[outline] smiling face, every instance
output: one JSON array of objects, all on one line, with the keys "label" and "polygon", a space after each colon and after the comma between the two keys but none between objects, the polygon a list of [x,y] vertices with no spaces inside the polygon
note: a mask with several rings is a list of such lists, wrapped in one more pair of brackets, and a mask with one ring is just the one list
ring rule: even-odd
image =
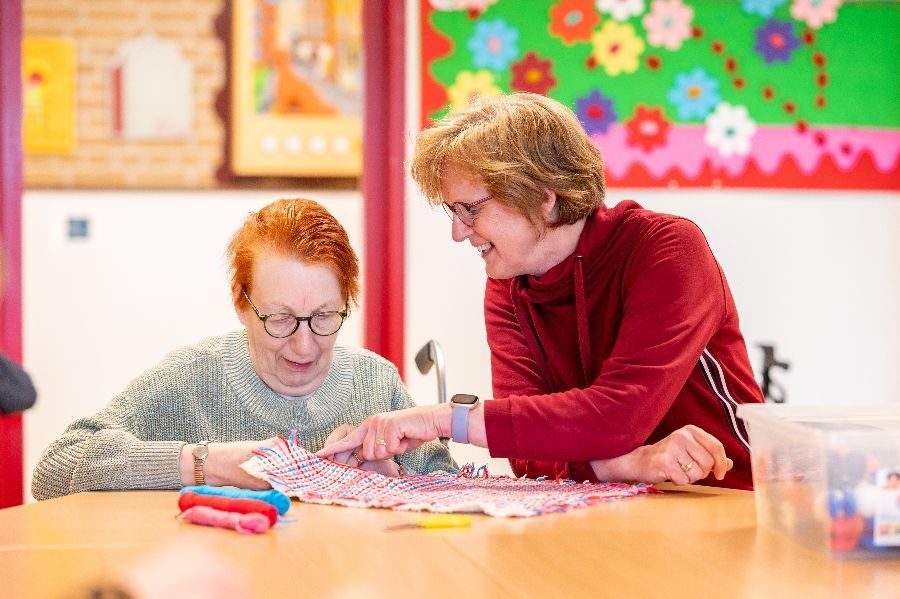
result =
[{"label": "smiling face", "polygon": [[[248,303],[237,309],[238,316],[247,329],[250,356],[254,369],[263,381],[276,393],[292,397],[312,394],[322,385],[330,369],[337,335],[319,336],[313,334],[307,322],[303,322],[291,336],[284,338],[271,337]],[[328,266],[307,263],[277,255],[263,254],[257,256],[253,266],[252,281],[248,294],[261,315],[283,313],[299,316],[308,316],[317,312],[342,310],[345,306],[337,276]]]},{"label": "smiling face", "polygon": [[[525,216],[494,198],[477,206],[474,222],[470,227],[454,216],[452,223],[452,238],[458,242],[468,241],[480,254],[485,263],[485,269],[488,276],[497,279],[506,279],[525,274],[542,274],[552,265],[546,263],[539,232]],[[483,182],[450,163],[445,170],[441,183],[442,199],[449,205],[459,202],[471,203],[490,195]],[[547,213],[552,207],[554,198],[548,198],[544,205]],[[544,213],[537,218],[546,218]]]}]

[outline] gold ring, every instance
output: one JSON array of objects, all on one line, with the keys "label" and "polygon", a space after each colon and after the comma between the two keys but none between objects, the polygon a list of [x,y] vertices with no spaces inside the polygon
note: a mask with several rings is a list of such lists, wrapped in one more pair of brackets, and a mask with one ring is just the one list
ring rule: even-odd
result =
[{"label": "gold ring", "polygon": [[681,468],[682,469],[684,473],[688,473],[693,467],[694,466],[694,462],[692,460],[690,463],[684,464],[679,463]]},{"label": "gold ring", "polygon": [[354,458],[358,463],[356,468],[360,468],[365,462],[365,460],[360,457],[360,450],[358,450],[352,454]]},{"label": "gold ring", "polygon": [[385,446],[386,446],[386,440],[384,439],[376,439],[375,442],[376,445]]}]

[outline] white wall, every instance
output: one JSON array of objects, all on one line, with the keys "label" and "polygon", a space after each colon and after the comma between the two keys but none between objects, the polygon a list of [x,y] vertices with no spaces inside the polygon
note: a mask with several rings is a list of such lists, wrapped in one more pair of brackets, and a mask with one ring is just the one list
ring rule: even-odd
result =
[{"label": "white wall", "polygon": [[790,404],[826,404],[900,401],[900,214],[900,193],[755,190],[741,191],[665,191],[643,190],[625,193],[613,191],[614,199],[632,197],[651,209],[683,215],[700,224],[725,271],[737,303],[754,368],[760,368],[762,356],[755,343],[775,342],[780,357],[792,363],[789,372],[774,371],[786,388]]},{"label": "white wall", "polygon": [[[24,417],[24,463],[26,496],[30,496],[30,475],[44,448],[74,419],[97,412],[135,376],[158,362],[168,351],[210,335],[220,334],[241,327],[232,309],[224,252],[228,241],[248,213],[280,197],[309,197],[323,203],[347,229],[352,244],[363,260],[362,198],[358,192],[290,191],[131,192],[125,191],[29,191],[23,197],[23,328],[24,362],[38,389],[39,401]],[[362,344],[362,309],[351,316],[339,333],[339,344]],[[90,236],[85,241],[67,238],[67,224],[70,217],[88,217]]]}]

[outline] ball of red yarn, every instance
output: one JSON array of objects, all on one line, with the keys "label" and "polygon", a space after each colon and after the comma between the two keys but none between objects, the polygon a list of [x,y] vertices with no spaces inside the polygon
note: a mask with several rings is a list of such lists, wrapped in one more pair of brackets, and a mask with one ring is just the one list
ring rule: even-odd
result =
[{"label": "ball of red yarn", "polygon": [[210,507],[221,511],[248,514],[254,513],[261,514],[267,518],[271,527],[277,522],[278,515],[277,510],[273,505],[260,500],[244,498],[233,498],[211,495],[207,495],[191,492],[187,492],[180,495],[178,501],[178,507],[183,512],[193,507],[200,506]]}]

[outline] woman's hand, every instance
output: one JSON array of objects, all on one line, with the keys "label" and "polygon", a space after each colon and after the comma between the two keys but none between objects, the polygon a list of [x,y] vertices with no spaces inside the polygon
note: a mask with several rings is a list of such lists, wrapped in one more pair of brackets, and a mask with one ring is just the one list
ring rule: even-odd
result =
[{"label": "woman's hand", "polygon": [[705,478],[712,472],[717,480],[723,479],[727,471],[732,468],[733,462],[726,456],[724,447],[720,441],[699,427],[692,425],[687,425],[675,431],[665,438],[652,445],[642,446],[623,456],[606,460],[595,460],[590,463],[599,480],[630,480],[647,483],[656,483],[670,481],[678,485],[690,484]]},{"label": "woman's hand", "polygon": [[[230,485],[245,489],[262,490],[271,488],[268,482],[255,477],[240,468],[240,464],[251,458],[255,449],[265,447],[273,447],[278,439],[273,437],[262,441],[217,443],[213,442],[208,444],[208,454],[204,464],[204,478],[207,485],[222,486]],[[183,447],[180,456],[180,465],[182,484],[188,486],[195,484],[193,469],[193,456],[192,452],[196,445],[188,444]]]},{"label": "woman's hand", "polygon": [[435,406],[422,406],[376,414],[368,418],[342,438],[328,443],[315,454],[321,457],[331,459],[346,452],[359,449],[354,455],[358,455],[364,462],[384,460],[407,452],[416,448],[423,443],[449,434],[450,412],[451,408],[447,403]]},{"label": "woman's hand", "polygon": [[[375,461],[365,461],[360,454],[360,446],[333,454],[329,459],[333,461],[370,471],[374,471],[387,476],[400,476],[399,467],[392,459],[388,459]],[[326,440],[325,447],[345,437],[354,430],[354,427],[348,424],[342,424],[333,431]]]}]

